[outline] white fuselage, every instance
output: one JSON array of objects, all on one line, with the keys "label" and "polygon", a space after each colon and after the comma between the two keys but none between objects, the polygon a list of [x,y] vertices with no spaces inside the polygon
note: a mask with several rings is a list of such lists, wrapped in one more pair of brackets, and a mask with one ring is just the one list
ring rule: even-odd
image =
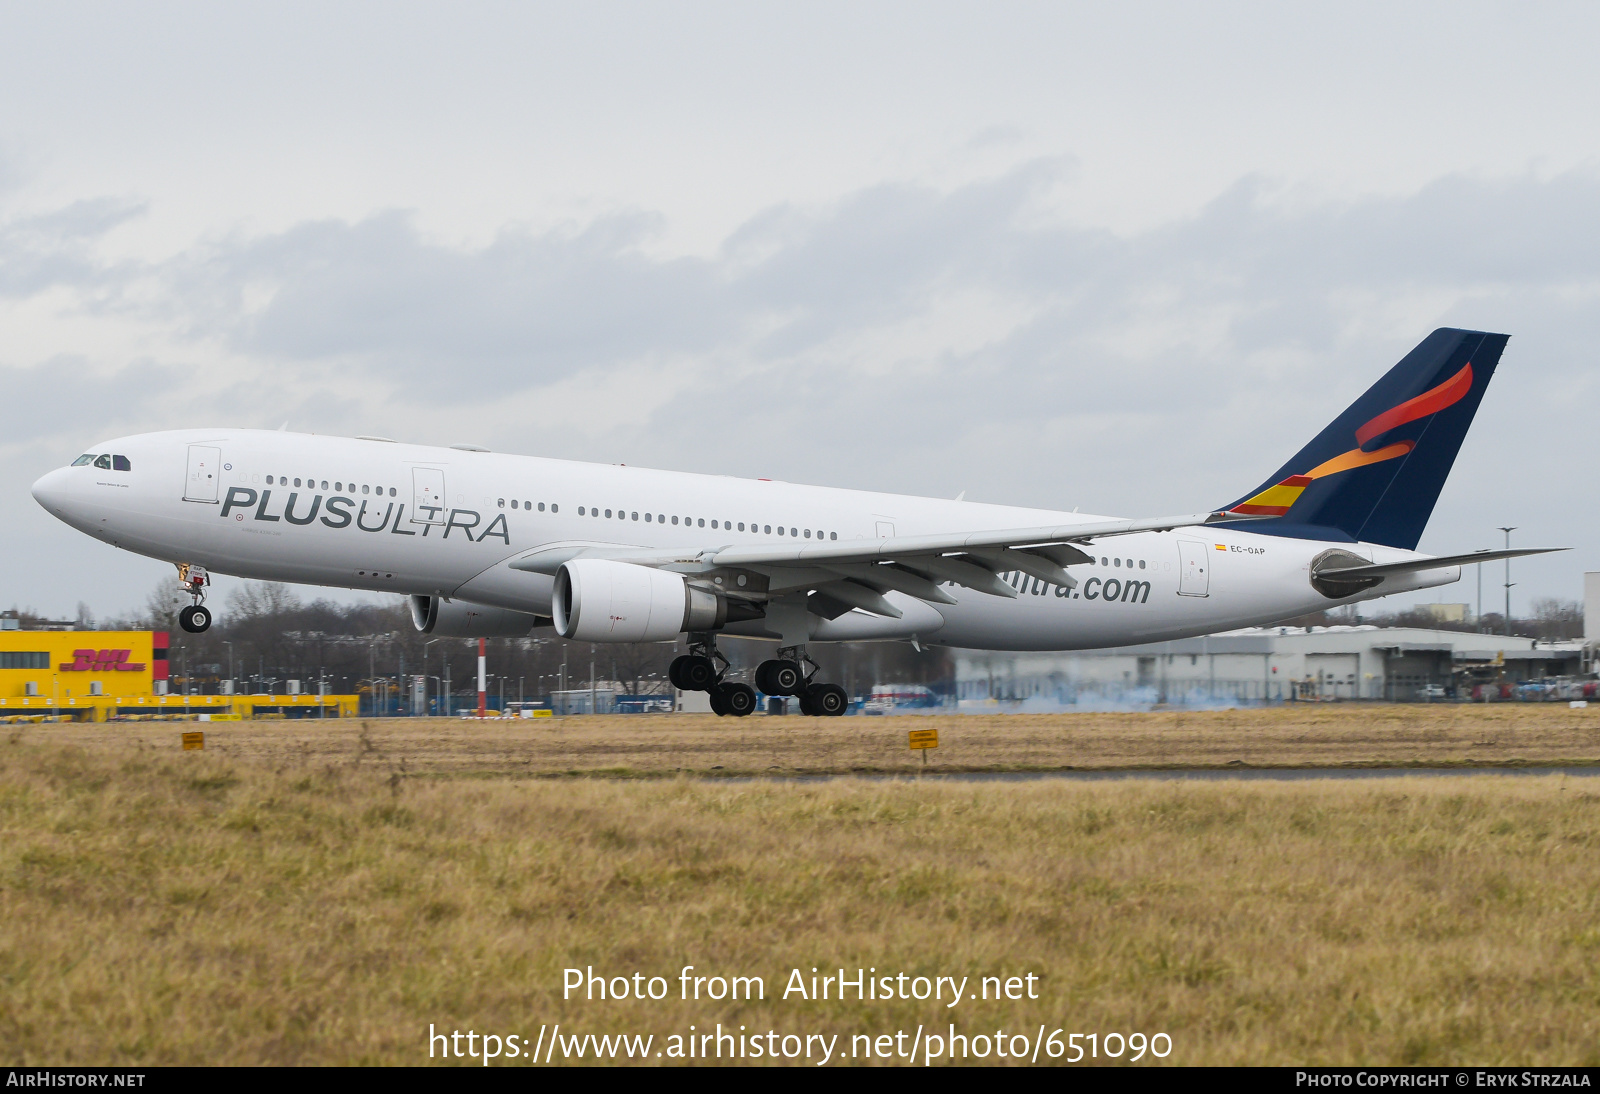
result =
[{"label": "white fuselage", "polygon": [[[33,487],[40,504],[64,521],[119,548],[240,577],[446,597],[549,616],[553,579],[508,565],[536,550],[564,544],[684,549],[815,540],[836,541],[1094,522],[1107,518],[1043,510],[326,436],[239,429],[156,432],[103,442],[88,451],[126,457],[128,471],[76,465],[50,472]],[[1459,567],[1391,577],[1365,595],[1330,601],[1309,584],[1310,562],[1333,546],[1381,564],[1420,556],[1384,546],[1290,539],[1232,528],[1199,528],[1108,537],[1084,548],[1095,564],[1073,566],[1074,591],[1016,574],[1008,578],[1023,595],[1010,599],[950,586],[956,605],[935,605],[891,592],[905,617],[897,620],[855,611],[830,621],[808,616],[811,641],[919,638],[929,644],[1004,650],[1066,650],[1173,639],[1279,620],[1339,604],[1459,580]],[[759,621],[728,627],[729,633],[773,636]]]}]

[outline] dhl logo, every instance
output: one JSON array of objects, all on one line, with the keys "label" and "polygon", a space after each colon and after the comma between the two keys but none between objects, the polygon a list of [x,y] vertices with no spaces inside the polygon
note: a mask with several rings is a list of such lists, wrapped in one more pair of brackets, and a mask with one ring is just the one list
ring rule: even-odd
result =
[{"label": "dhl logo", "polygon": [[1357,447],[1343,453],[1302,474],[1292,475],[1232,508],[1229,512],[1253,516],[1281,516],[1287,514],[1303,492],[1313,481],[1333,474],[1398,458],[1409,454],[1415,447],[1415,441],[1400,441],[1368,452],[1362,447],[1372,440],[1400,426],[1446,409],[1463,399],[1471,389],[1474,380],[1470,361],[1456,374],[1439,385],[1375,417],[1356,430]]},{"label": "dhl logo", "polygon": [[98,651],[91,649],[79,649],[73,651],[74,662],[59,664],[60,671],[83,672],[127,671],[132,672],[143,671],[147,664],[129,662],[130,650],[103,649]]}]

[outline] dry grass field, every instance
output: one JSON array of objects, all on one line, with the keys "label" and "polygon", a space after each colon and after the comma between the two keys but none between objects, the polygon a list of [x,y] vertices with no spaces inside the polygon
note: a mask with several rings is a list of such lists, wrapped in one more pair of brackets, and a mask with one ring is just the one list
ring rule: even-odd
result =
[{"label": "dry grass field", "polygon": [[[347,725],[317,737],[292,724],[208,727],[207,752],[179,752],[176,725],[27,727],[0,739],[0,1038],[9,1064],[427,1063],[428,1026],[530,1038],[559,1021],[567,1033],[685,1034],[689,1025],[839,1036],[833,1062],[850,1062],[850,1036],[958,1026],[958,1032],[1167,1032],[1176,1063],[1590,1063],[1600,1058],[1600,786],[1585,778],[1452,776],[1291,782],[828,780],[538,778],[537,773],[603,770],[608,739],[631,774],[723,765],[723,770],[881,769],[903,761],[871,743],[913,719],[751,720],[742,724],[639,718],[608,725],[497,725],[491,727]],[[1210,762],[1448,762],[1594,756],[1587,712],[1513,707],[1425,712],[1428,728],[1411,731],[1385,707],[1287,717],[1155,715],[1142,728],[1124,716],[1086,716],[1065,727],[1025,718],[939,722],[965,766]],[[780,998],[790,968],[938,975],[1039,975],[1037,1000],[810,1002]],[[662,1002],[563,1000],[562,968],[592,965],[606,973],[667,977],[674,997]],[[709,974],[764,976],[765,1001],[676,1001],[681,965]],[[670,739],[652,751],[652,724]]]},{"label": "dry grass field", "polygon": [[[938,728],[941,746],[927,755],[929,771],[962,772],[1121,768],[1524,765],[1600,763],[1600,706],[1573,711],[1564,704],[1507,704],[1485,706],[1306,704],[1236,710],[1030,715],[724,719],[709,715],[633,715],[519,720],[424,719],[272,721],[187,725],[207,732],[208,748],[234,759],[275,763],[343,763],[357,756],[413,774],[761,775],[911,773],[921,769],[921,757],[907,749],[907,729]],[[181,724],[157,723],[63,723],[30,727],[26,739],[74,744],[98,751],[110,747],[171,748]]]}]

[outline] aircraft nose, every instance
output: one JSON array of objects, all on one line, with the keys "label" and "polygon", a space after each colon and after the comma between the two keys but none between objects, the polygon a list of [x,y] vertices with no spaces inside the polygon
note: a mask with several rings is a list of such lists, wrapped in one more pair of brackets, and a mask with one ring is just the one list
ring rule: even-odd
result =
[{"label": "aircraft nose", "polygon": [[39,504],[48,510],[59,515],[64,512],[71,495],[71,474],[68,468],[58,468],[41,477],[33,483],[31,490],[32,495]]}]

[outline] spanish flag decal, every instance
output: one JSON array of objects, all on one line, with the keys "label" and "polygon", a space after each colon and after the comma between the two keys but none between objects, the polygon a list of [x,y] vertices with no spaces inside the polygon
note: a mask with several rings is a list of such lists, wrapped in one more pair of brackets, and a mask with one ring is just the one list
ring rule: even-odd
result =
[{"label": "spanish flag decal", "polygon": [[1259,493],[1246,501],[1234,507],[1231,512],[1254,516],[1281,516],[1286,514],[1313,479],[1306,475],[1293,475]]}]

